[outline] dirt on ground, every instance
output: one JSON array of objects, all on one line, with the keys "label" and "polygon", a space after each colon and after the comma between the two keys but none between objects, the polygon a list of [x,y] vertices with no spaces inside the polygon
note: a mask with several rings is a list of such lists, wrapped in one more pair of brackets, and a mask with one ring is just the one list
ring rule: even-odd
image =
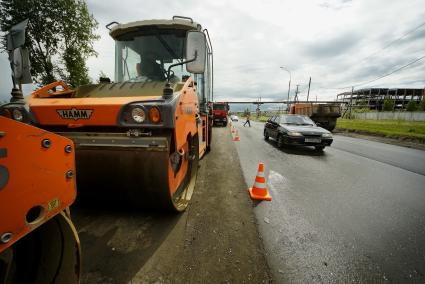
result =
[{"label": "dirt on ground", "polygon": [[134,283],[141,282],[200,283],[269,283],[271,279],[262,244],[258,233],[252,208],[252,204],[248,197],[236,150],[231,140],[228,129],[224,128],[214,128],[213,147],[211,152],[201,161],[198,176],[195,192],[190,206],[167,240],[133,279]]},{"label": "dirt on ground", "polygon": [[75,222],[79,230],[83,253],[83,268],[82,283],[268,283],[272,282],[262,243],[257,228],[253,210],[253,205],[247,193],[247,187],[244,181],[235,147],[228,128],[213,128],[213,150],[200,161],[195,191],[189,208],[182,214],[174,216],[145,212],[113,212],[113,210],[80,208],[76,207],[73,212]]}]

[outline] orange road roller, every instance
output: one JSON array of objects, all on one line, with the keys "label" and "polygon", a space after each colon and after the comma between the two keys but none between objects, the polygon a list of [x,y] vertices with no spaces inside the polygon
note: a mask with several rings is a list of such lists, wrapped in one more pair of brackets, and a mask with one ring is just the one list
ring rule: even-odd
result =
[{"label": "orange road roller", "polygon": [[123,24],[112,22],[106,26],[115,42],[115,79],[101,78],[98,84],[85,85],[73,90],[62,82],[54,82],[33,92],[28,102],[29,110],[36,126],[70,139],[74,142],[76,155],[76,173],[78,196],[83,199],[87,196],[96,197],[96,203],[102,198],[111,199],[115,202],[138,208],[169,209],[173,211],[182,211],[187,207],[193,192],[198,166],[198,160],[211,148],[211,128],[212,122],[207,103],[213,99],[213,51],[208,31],[190,18],[175,16],[170,20],[146,20]]}]

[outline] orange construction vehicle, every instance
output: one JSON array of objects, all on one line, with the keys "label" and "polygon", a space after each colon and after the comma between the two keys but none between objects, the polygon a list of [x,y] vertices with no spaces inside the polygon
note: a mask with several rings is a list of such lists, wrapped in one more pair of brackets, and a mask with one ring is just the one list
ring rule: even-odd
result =
[{"label": "orange construction vehicle", "polygon": [[331,131],[336,127],[337,118],[341,116],[341,110],[340,103],[322,102],[316,102],[312,103],[308,102],[296,102],[291,104],[289,113],[293,114],[297,114],[309,116],[317,125]]},{"label": "orange construction vehicle", "polygon": [[199,160],[209,149],[211,141],[208,102],[212,96],[212,48],[208,32],[190,18],[176,16],[171,20],[147,20],[123,24],[112,22],[106,26],[115,42],[115,77],[112,84],[108,78],[103,78],[99,84],[86,85],[73,90],[61,82],[55,82],[34,92],[29,100],[29,110],[37,126],[73,140],[76,150],[76,165],[78,194],[83,197],[89,195],[105,198],[131,206],[140,206],[181,211],[186,208],[193,192]]},{"label": "orange construction vehicle", "polygon": [[33,123],[33,118],[23,99],[21,88],[14,87],[23,83],[27,83],[30,78],[28,59],[26,50],[22,48],[24,37],[25,22],[12,28],[8,41],[13,73],[13,89],[11,102],[0,106],[0,283],[78,283],[80,275],[80,245],[77,233],[71,221],[68,207],[72,204],[76,197],[74,146],[72,140],[30,125]]},{"label": "orange construction vehicle", "polygon": [[213,115],[213,124],[216,125],[220,124],[224,126],[227,126],[228,122],[228,116],[229,110],[230,108],[228,103],[226,102],[214,102],[213,105],[212,113]]}]

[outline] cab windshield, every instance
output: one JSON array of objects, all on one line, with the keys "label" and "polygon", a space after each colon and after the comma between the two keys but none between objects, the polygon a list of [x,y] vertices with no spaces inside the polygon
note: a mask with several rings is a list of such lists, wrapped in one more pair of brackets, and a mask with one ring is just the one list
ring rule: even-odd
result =
[{"label": "cab windshield", "polygon": [[[116,40],[115,55],[115,82],[135,82],[158,81],[166,81],[168,67],[172,64],[182,62],[184,58],[186,31],[167,30],[155,31],[133,33],[125,34]],[[173,81],[180,81],[184,75],[190,75],[186,71],[183,65],[172,68],[170,79]]]},{"label": "cab windshield", "polygon": [[224,104],[214,104],[213,107],[214,110],[227,110],[227,106]]}]

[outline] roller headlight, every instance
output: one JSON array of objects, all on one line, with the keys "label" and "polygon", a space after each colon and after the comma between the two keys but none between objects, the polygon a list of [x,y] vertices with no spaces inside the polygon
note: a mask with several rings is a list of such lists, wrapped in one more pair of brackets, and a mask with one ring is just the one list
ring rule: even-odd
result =
[{"label": "roller headlight", "polygon": [[24,115],[22,111],[20,109],[16,108],[12,111],[12,116],[14,120],[22,122],[24,119]]},{"label": "roller headlight", "polygon": [[8,118],[12,118],[12,115],[10,110],[6,108],[2,109],[0,109],[0,115]]},{"label": "roller headlight", "polygon": [[138,107],[136,107],[131,110],[131,116],[134,121],[138,123],[143,123],[145,120],[146,116],[145,112],[142,108]]},{"label": "roller headlight", "polygon": [[304,136],[299,132],[294,132],[290,131],[289,133],[288,131],[288,135],[294,137],[299,137]]},{"label": "roller headlight", "polygon": [[326,138],[332,138],[332,134],[330,133],[325,133],[321,135],[323,136],[321,137]]},{"label": "roller headlight", "polygon": [[149,110],[149,120],[154,123],[159,123],[161,119],[161,117],[159,109],[156,107],[151,107]]}]

